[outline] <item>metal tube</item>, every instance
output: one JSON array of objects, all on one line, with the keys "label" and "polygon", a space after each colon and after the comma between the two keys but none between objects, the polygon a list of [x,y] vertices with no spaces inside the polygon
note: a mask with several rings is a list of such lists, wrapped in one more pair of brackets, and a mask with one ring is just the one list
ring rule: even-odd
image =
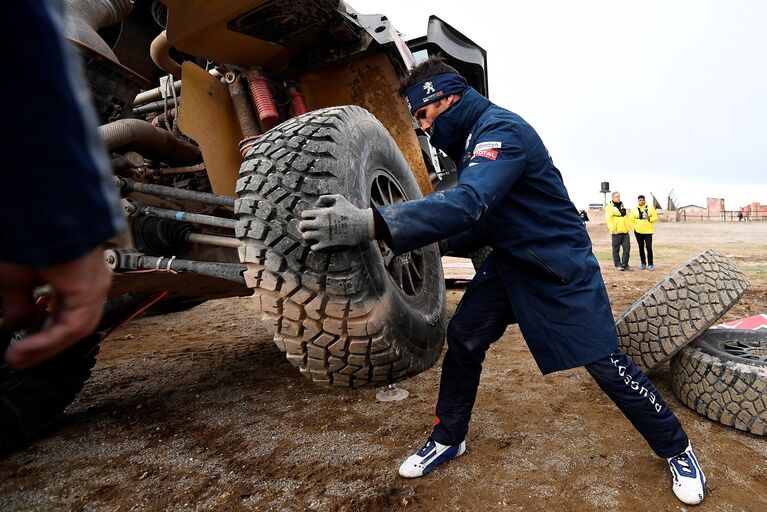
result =
[{"label": "metal tube", "polygon": [[[160,87],[152,89],[137,94],[132,105],[137,106],[142,105],[153,101],[162,100],[165,87]],[[181,80],[173,81],[173,87],[178,95],[181,91]]]},{"label": "metal tube", "polygon": [[[145,114],[164,111],[166,103],[166,100],[159,100],[157,101],[149,102],[135,108],[131,111],[131,115],[136,116],[144,115]],[[176,101],[172,98],[167,98],[167,105],[169,109],[176,107]]]},{"label": "metal tube", "polygon": [[160,208],[134,203],[136,207],[135,215],[145,215],[155,217],[188,222],[195,224],[205,225],[235,229],[236,220],[207,215]]},{"label": "metal tube", "polygon": [[211,262],[187,260],[182,260],[174,258],[148,256],[143,255],[138,258],[138,269],[145,269],[170,270],[182,272],[190,272],[231,281],[244,284],[245,280],[243,274],[247,268],[244,264]]},{"label": "metal tube", "polygon": [[205,163],[194,165],[193,166],[175,167],[152,169],[147,169],[143,175],[147,176],[164,175],[173,175],[191,173],[198,172],[206,170]]},{"label": "metal tube", "polygon": [[192,200],[208,204],[231,207],[234,208],[234,198],[210,193],[194,191],[166,186],[137,182],[127,178],[119,178],[119,183],[121,187],[130,190],[163,197],[170,197],[178,199]]},{"label": "metal tube", "polygon": [[171,45],[169,43],[167,39],[167,34],[164,29],[152,42],[150,46],[150,55],[154,63],[162,70],[178,78],[181,77],[182,70],[181,65],[170,56]]},{"label": "metal tube", "polygon": [[245,244],[239,240],[235,238],[212,235],[193,233],[188,233],[186,237],[188,242],[222,247],[237,248],[241,247]]}]

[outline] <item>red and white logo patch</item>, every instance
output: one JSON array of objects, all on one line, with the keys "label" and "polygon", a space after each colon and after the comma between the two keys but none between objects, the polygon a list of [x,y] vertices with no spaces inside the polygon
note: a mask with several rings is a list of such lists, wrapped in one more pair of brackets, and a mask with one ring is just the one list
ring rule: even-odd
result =
[{"label": "red and white logo patch", "polygon": [[498,151],[494,149],[475,149],[472,158],[479,157],[486,158],[492,160],[496,160],[498,153]]}]

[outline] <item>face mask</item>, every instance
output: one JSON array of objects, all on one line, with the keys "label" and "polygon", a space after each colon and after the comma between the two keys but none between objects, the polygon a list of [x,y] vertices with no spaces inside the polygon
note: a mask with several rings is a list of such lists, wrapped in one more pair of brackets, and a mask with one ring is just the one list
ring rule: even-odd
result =
[{"label": "face mask", "polygon": [[456,105],[460,104],[460,99],[435,118],[431,125],[430,138],[430,143],[435,147],[444,151],[449,149],[453,145],[462,140],[464,134],[460,133],[451,126],[450,120],[451,114],[455,112]]}]

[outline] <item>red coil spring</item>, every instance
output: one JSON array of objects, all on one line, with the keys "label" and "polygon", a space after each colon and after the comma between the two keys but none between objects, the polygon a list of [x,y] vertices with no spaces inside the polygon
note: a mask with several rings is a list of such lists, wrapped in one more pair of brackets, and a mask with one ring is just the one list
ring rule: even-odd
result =
[{"label": "red coil spring", "polygon": [[300,92],[296,90],[291,88],[289,91],[292,112],[293,116],[299,116],[306,113],[308,110],[306,104],[305,96]]},{"label": "red coil spring", "polygon": [[266,77],[256,72],[248,72],[248,82],[252,98],[261,121],[268,124],[274,124],[279,121],[279,117],[269,86],[268,81]]}]

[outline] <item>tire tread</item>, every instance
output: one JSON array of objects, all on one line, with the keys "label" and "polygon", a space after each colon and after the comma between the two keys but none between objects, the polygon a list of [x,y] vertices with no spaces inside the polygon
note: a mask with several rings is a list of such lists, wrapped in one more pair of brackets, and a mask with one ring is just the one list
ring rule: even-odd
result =
[{"label": "tire tread", "polygon": [[622,314],[616,323],[620,348],[646,373],[655,370],[724,315],[745,291],[749,284],[745,274],[726,257],[714,250],[707,250],[689,260],[650,289],[636,302]]},{"label": "tire tread", "polygon": [[369,277],[364,267],[355,264],[353,249],[331,254],[311,252],[299,233],[297,216],[321,195],[341,192],[339,165],[334,165],[343,154],[344,127],[353,118],[381,124],[369,113],[360,107],[348,106],[322,109],[291,119],[268,132],[245,157],[236,186],[237,237],[246,244],[240,250],[240,260],[247,264],[246,281],[261,304],[262,319],[288,360],[314,381],[345,387],[381,386],[409,377],[431,366],[439,355],[440,349],[429,361],[418,360],[392,342],[385,341],[384,326],[374,305],[366,293]]}]

